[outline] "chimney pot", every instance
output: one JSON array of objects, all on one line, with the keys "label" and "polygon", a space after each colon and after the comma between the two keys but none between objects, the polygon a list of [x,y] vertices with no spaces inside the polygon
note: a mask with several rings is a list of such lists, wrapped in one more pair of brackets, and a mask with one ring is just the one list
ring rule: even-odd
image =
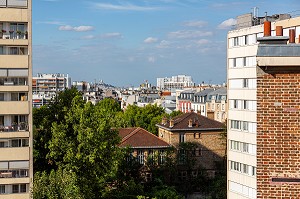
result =
[{"label": "chimney pot", "polygon": [[272,36],[271,35],[271,22],[269,21],[265,21],[264,24],[264,37]]},{"label": "chimney pot", "polygon": [[172,128],[174,125],[174,120],[172,119],[171,118],[169,127]]},{"label": "chimney pot", "polygon": [[289,32],[289,43],[295,43],[295,29],[290,29]]},{"label": "chimney pot", "polygon": [[281,26],[276,26],[276,36],[283,36],[283,27]]},{"label": "chimney pot", "polygon": [[193,121],[194,120],[190,119],[188,121],[188,127],[192,127],[193,123]]}]

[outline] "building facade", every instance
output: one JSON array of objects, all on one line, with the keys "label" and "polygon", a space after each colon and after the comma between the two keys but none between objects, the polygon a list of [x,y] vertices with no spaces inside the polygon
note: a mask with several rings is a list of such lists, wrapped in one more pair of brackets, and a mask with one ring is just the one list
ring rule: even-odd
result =
[{"label": "building facade", "polygon": [[182,89],[185,87],[191,87],[195,86],[195,83],[193,81],[191,76],[181,75],[176,75],[178,76],[173,76],[170,78],[164,77],[166,78],[157,78],[157,89],[162,90],[171,90]]},{"label": "building facade", "polygon": [[33,177],[32,156],[32,108],[31,104],[32,100],[32,43],[31,33],[32,31],[31,22],[31,0],[8,0],[0,2],[0,27],[1,31],[0,36],[0,155],[0,199],[23,199],[30,198],[30,189]]},{"label": "building facade", "polygon": [[58,92],[63,91],[68,88],[71,88],[71,78],[67,75],[56,73],[58,74],[37,74],[37,76],[32,78],[33,101],[33,107],[39,107],[46,104],[50,102],[52,98],[56,96]]},{"label": "building facade", "polygon": [[[258,60],[257,56],[259,44],[258,38],[264,37],[263,28],[263,24],[252,23],[239,29],[229,31],[227,40],[228,42],[227,51],[227,63],[228,107],[228,130],[227,128],[228,148],[227,154],[228,159],[227,186],[228,190],[227,195],[228,199],[261,198],[270,198],[270,196],[262,196],[262,186],[270,186],[271,178],[263,175],[262,171],[275,172],[261,162],[263,157],[269,161],[275,160],[271,155],[267,157],[261,155],[267,151],[263,150],[263,144],[270,143],[269,148],[272,142],[265,137],[260,136],[263,125],[265,131],[270,131],[272,127],[263,123],[270,123],[273,121],[262,121],[262,115],[266,110],[261,109],[260,104],[261,94],[265,92],[261,90],[260,81],[258,75],[261,70],[257,66]],[[300,35],[300,18],[290,18],[285,15],[274,15],[272,16],[266,16],[267,20],[273,21],[270,25],[270,36],[276,36],[276,26],[282,26],[282,36],[289,36],[289,29],[295,29],[296,35]],[[272,196],[278,198],[285,198],[278,192]],[[263,86],[269,86],[273,88],[274,84],[270,81]],[[267,102],[270,98],[265,98],[263,102]],[[250,20],[255,19],[250,16]],[[275,60],[269,59],[275,63]],[[273,161],[274,165],[278,163]],[[265,183],[269,185],[261,185]]]},{"label": "building facade", "polygon": [[157,124],[159,131],[159,138],[163,140],[178,149],[181,143],[189,142],[197,144],[197,148],[194,153],[196,160],[196,166],[201,166],[201,168],[205,169],[209,175],[209,176],[213,177],[218,170],[217,165],[223,162],[226,150],[226,140],[223,140],[221,135],[224,131],[224,124],[214,120],[210,119],[199,114],[194,112],[189,112],[170,119],[163,118],[161,123]]}]

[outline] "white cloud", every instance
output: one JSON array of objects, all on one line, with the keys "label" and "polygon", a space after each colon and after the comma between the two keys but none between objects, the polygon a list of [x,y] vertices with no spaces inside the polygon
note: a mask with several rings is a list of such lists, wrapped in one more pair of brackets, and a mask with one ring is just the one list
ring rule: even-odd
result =
[{"label": "white cloud", "polygon": [[160,45],[157,45],[157,48],[166,48],[170,47],[170,43],[171,44],[169,41],[163,40],[158,44]]},{"label": "white cloud", "polygon": [[211,43],[211,41],[206,39],[201,39],[196,42],[198,45],[202,45]]},{"label": "white cloud", "polygon": [[145,39],[144,42],[145,43],[155,43],[159,40],[158,39],[153,37],[149,37]]},{"label": "white cloud", "polygon": [[94,3],[93,6],[93,8],[99,9],[112,10],[130,11],[146,11],[159,10],[162,8],[158,7],[141,6],[130,4],[121,4],[117,5],[106,3]]},{"label": "white cloud", "polygon": [[122,36],[122,34],[117,32],[114,32],[110,33],[106,33],[101,35],[102,38],[121,38]]},{"label": "white cloud", "polygon": [[207,26],[207,22],[205,21],[187,21],[183,23],[184,26],[191,27],[196,27],[200,28],[205,26],[206,24]]},{"label": "white cloud", "polygon": [[228,19],[222,22],[222,23],[218,25],[218,29],[229,29],[233,26],[236,25],[237,22],[236,19],[231,18],[229,19]]},{"label": "white cloud", "polygon": [[70,31],[81,32],[85,32],[94,30],[94,27],[92,26],[79,26],[75,27],[68,25],[63,25],[65,26],[61,26],[60,25],[59,30],[64,31]]},{"label": "white cloud", "polygon": [[151,56],[149,57],[148,58],[148,62],[154,63],[156,60],[156,58],[152,56]]},{"label": "white cloud", "polygon": [[88,39],[86,40],[93,39],[96,37],[93,35],[85,35],[87,36],[83,36],[82,39]]},{"label": "white cloud", "polygon": [[171,32],[167,35],[171,38],[184,39],[191,39],[207,36],[211,36],[213,33],[209,31],[200,31],[184,30],[180,30],[182,31]]}]

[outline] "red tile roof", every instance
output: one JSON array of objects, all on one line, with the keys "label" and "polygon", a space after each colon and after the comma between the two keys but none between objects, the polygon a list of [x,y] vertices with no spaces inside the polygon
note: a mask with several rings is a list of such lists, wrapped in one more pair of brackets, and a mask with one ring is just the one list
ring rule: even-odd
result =
[{"label": "red tile roof", "polygon": [[123,128],[119,129],[119,135],[122,139],[120,145],[118,146],[124,147],[128,146],[134,148],[165,148],[170,147],[170,145],[156,136],[149,132],[144,129],[137,127],[133,127],[131,128]]},{"label": "red tile roof", "polygon": [[[171,131],[188,130],[208,131],[213,130],[217,130],[222,131],[225,127],[226,126],[222,123],[217,121],[206,117],[194,112],[190,112],[178,116],[173,118],[174,122],[174,123],[173,127],[170,127],[170,120],[166,120],[166,122],[164,125],[163,123],[157,124],[158,127],[166,129]],[[192,125],[190,128],[189,125],[189,119],[192,123]]]}]

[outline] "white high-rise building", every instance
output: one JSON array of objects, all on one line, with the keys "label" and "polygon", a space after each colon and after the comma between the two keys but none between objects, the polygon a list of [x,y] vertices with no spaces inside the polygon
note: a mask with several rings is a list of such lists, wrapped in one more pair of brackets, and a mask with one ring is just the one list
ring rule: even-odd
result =
[{"label": "white high-rise building", "polygon": [[161,90],[162,90],[181,89],[185,87],[190,87],[195,86],[195,83],[193,81],[191,76],[181,75],[176,75],[178,76],[173,76],[170,78],[167,77],[163,78],[157,78],[157,88]]},{"label": "white high-rise building", "polygon": [[[258,46],[257,37],[263,37],[263,18],[254,17],[247,15],[247,17],[244,16],[240,18],[240,24],[236,24],[239,28],[228,32],[227,44],[227,76],[228,90],[227,94],[228,98],[228,123],[227,128],[228,145],[227,158],[228,162],[227,181],[227,199],[242,199],[257,198],[257,175],[256,171],[257,165],[257,114],[257,60],[256,58]],[[283,26],[283,36],[289,36],[289,29],[292,28],[296,30],[296,35],[300,35],[300,18],[291,18],[290,20],[288,15],[274,15],[271,17],[267,17],[269,21],[273,21],[271,25],[272,28],[271,35],[275,37],[275,26]]]}]

